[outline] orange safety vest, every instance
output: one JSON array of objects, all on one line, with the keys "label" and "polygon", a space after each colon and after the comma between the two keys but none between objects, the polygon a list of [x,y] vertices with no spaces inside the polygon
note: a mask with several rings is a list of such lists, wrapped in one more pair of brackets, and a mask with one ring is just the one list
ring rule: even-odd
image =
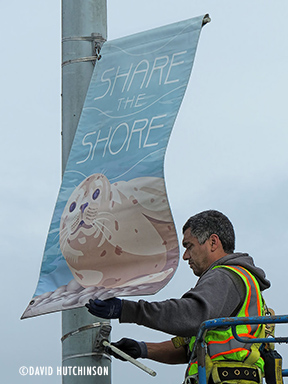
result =
[{"label": "orange safety vest", "polygon": [[[207,346],[207,353],[212,361],[234,361],[245,362],[245,360],[249,361],[249,357],[252,353],[251,347],[252,343],[243,344],[234,338],[231,327],[225,328],[208,330],[205,339]],[[240,276],[244,283],[246,288],[246,294],[244,302],[240,310],[237,315],[237,317],[264,316],[264,305],[259,285],[255,277],[246,269],[240,266],[236,266],[220,265],[213,268],[227,268]],[[264,330],[264,326],[260,324],[253,325],[239,325],[236,327],[237,333],[240,337],[255,339],[263,335]],[[259,346],[256,346],[253,350],[255,355],[255,350],[257,347],[257,353],[256,357],[251,365],[254,364],[260,368],[263,373],[264,371],[264,362],[258,350]],[[196,359],[189,364],[187,371],[189,376],[197,374],[198,370],[197,360]],[[190,341],[189,346],[191,352],[193,349],[196,337],[194,335]]]}]

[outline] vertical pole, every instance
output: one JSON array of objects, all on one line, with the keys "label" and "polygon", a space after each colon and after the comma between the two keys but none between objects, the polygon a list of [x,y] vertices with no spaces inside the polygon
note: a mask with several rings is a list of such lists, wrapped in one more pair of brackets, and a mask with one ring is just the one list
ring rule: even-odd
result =
[{"label": "vertical pole", "polygon": [[[94,62],[90,57],[94,55],[93,48],[93,38],[99,41],[107,40],[107,9],[106,0],[62,0],[62,129],[62,174],[64,172],[88,88],[94,68]],[[79,308],[62,312],[62,384],[75,384],[80,382],[84,384],[91,384],[97,382],[97,384],[107,384],[111,382],[110,370],[110,360],[93,352],[94,342],[99,330],[97,327],[85,327],[98,321],[101,325],[102,320],[90,315],[86,308]],[[92,373],[85,374],[94,366]]]},{"label": "vertical pole", "polygon": [[107,39],[107,11],[106,0],[62,0],[62,62],[65,63],[71,61],[71,64],[67,64],[62,67],[62,170],[64,172],[77,126],[80,116],[94,67],[92,61],[72,62],[75,60],[93,56],[91,37],[98,34],[105,40]]},{"label": "vertical pole", "polygon": [[197,345],[197,350],[198,368],[198,372],[199,384],[206,384],[206,374],[205,357],[206,355],[205,350],[206,344],[205,346],[205,342],[204,338],[201,342],[199,341]]}]

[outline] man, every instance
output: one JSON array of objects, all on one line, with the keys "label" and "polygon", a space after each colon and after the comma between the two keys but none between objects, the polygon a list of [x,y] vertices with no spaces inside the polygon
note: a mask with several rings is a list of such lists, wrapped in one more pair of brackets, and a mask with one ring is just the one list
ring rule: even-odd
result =
[{"label": "man", "polygon": [[[105,318],[118,318],[120,323],[134,323],[167,333],[178,337],[161,343],[146,343],[124,338],[114,345],[136,358],[140,357],[170,364],[187,363],[192,350],[195,337],[202,322],[209,319],[236,316],[252,316],[263,315],[263,304],[260,292],[270,287],[270,283],[266,278],[263,270],[255,266],[252,258],[247,253],[234,253],[235,245],[235,236],[233,226],[227,217],[220,212],[212,210],[208,210],[191,217],[183,227],[183,245],[185,249],[183,259],[187,261],[194,274],[199,277],[196,286],[188,291],[179,299],[172,299],[161,302],[149,302],[142,300],[137,302],[115,298],[103,301],[99,300],[92,300],[86,305],[91,313],[97,316]],[[208,350],[210,382],[220,382],[215,379],[218,373],[213,371],[213,367],[221,365],[225,367],[231,363],[238,367],[243,365],[244,369],[241,373],[241,379],[247,380],[246,373],[256,376],[256,382],[260,383],[263,370],[263,362],[259,353],[249,346],[240,345],[233,337],[230,328],[226,331],[209,331],[205,339],[208,344]],[[262,336],[262,326],[254,328],[243,326],[241,332],[252,338]],[[197,377],[197,361],[193,360],[186,371],[189,376]],[[231,379],[237,381],[237,376]]]}]

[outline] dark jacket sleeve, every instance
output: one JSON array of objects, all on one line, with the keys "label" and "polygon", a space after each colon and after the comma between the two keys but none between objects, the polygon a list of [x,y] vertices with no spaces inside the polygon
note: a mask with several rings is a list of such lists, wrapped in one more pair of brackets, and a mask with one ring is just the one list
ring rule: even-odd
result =
[{"label": "dark jacket sleeve", "polygon": [[245,297],[245,288],[241,279],[230,271],[217,268],[219,269],[207,271],[198,281],[195,287],[187,292],[179,299],[171,299],[159,302],[149,302],[142,300],[135,302],[127,300],[123,300],[122,313],[119,321],[122,323],[134,323],[167,333],[173,335],[188,337],[196,335],[200,325],[203,321],[214,318],[233,316],[238,312]]}]

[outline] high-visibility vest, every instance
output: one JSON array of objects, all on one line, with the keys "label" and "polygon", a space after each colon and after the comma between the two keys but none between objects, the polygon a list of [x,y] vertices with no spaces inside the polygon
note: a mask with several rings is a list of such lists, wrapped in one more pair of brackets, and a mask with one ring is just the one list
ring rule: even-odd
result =
[{"label": "high-visibility vest", "polygon": [[[260,368],[263,373],[264,369],[264,362],[259,353],[259,345],[249,343],[245,344],[238,341],[233,336],[231,327],[222,329],[208,330],[205,339],[207,346],[207,352],[212,362],[215,361],[236,361],[254,364]],[[219,265],[212,269],[221,268],[226,268],[236,273],[244,282],[246,289],[246,294],[244,302],[236,317],[260,316],[264,316],[264,305],[258,282],[252,274],[247,270],[240,266]],[[239,336],[252,339],[262,337],[265,326],[256,324],[254,325],[237,325],[236,329]],[[197,360],[190,362],[190,364],[187,370],[188,375],[192,375],[197,374],[198,370]],[[196,337],[192,336],[189,345],[190,350],[192,352]]]}]

